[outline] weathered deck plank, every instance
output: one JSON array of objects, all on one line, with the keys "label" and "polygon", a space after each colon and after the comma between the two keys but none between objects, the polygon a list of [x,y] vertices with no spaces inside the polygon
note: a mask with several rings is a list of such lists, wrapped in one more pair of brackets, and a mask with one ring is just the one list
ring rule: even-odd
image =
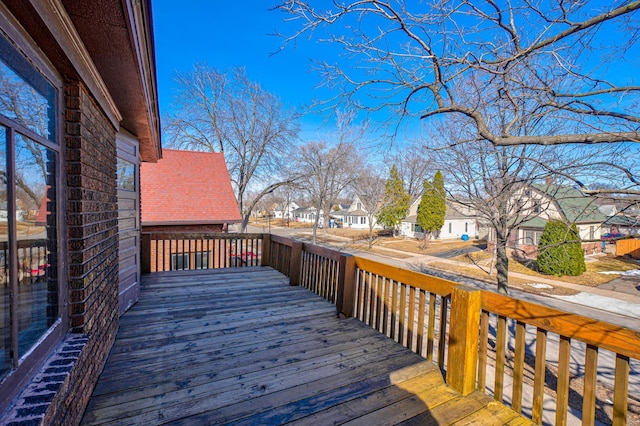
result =
[{"label": "weathered deck plank", "polygon": [[443,424],[453,423],[468,415],[475,421],[489,415],[495,424],[507,423],[517,417],[513,412],[479,395],[463,398],[446,386],[437,367],[355,319],[337,319],[334,305],[302,288],[288,286],[286,277],[269,268],[247,268],[232,270],[156,273],[144,277],[140,302],[122,317],[117,338],[84,417],[83,424],[281,424],[289,422],[304,424],[332,424],[348,422],[355,424],[395,424],[413,417],[421,422],[436,418]]}]

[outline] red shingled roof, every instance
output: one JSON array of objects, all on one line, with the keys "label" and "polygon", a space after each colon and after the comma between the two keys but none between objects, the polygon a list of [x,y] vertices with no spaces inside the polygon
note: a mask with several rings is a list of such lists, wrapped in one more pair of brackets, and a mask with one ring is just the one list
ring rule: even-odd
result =
[{"label": "red shingled roof", "polygon": [[188,224],[212,224],[241,222],[241,218],[223,154],[218,153],[172,150],[163,149],[163,158],[156,163],[141,163],[141,212],[143,225]]}]

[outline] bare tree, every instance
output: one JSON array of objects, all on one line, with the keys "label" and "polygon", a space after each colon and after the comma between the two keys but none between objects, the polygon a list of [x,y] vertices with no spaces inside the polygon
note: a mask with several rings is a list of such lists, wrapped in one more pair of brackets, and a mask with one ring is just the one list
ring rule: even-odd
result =
[{"label": "bare tree", "polygon": [[[405,1],[353,0],[316,6],[309,0],[281,0],[276,9],[285,12],[297,26],[283,37],[284,46],[305,36],[312,37],[342,46],[349,59],[332,62],[319,60],[318,67],[338,95],[328,102],[346,101],[372,111],[386,110],[390,118],[403,119],[409,117],[428,118],[458,116],[468,119],[476,138],[497,146],[634,143],[640,142],[640,90],[633,70],[638,68],[637,46],[640,36],[639,1],[622,0],[600,3],[559,0],[536,2],[529,1],[459,0],[417,2]],[[502,126],[494,126],[485,106],[506,102],[512,106]],[[640,195],[640,186],[636,171],[623,169],[621,174],[632,183],[616,192]],[[524,115],[536,123],[535,130],[526,132],[518,124]],[[613,190],[589,189],[586,185],[581,188],[586,193],[611,193]]]},{"label": "bare tree", "polygon": [[[257,83],[250,81],[243,68],[224,73],[202,64],[196,64],[192,72],[177,75],[176,80],[179,86],[172,114],[167,117],[165,131],[173,145],[184,148],[224,153],[232,182],[237,193],[238,206],[243,215],[242,230],[246,229],[250,214],[262,197],[278,187],[293,182],[281,171],[287,169],[282,166],[284,156],[291,150],[292,141],[297,137],[296,113],[286,109],[277,97],[265,90]],[[257,192],[251,200],[247,200],[246,191],[250,188]]]},{"label": "bare tree", "polygon": [[[541,198],[539,204],[532,205],[533,196],[526,197],[524,193],[535,183],[544,184],[549,178],[554,179],[556,184],[573,184],[572,180],[581,175],[600,175],[604,172],[598,159],[604,157],[618,157],[623,151],[618,152],[609,147],[582,149],[576,145],[550,146],[523,145],[519,146],[496,146],[487,141],[477,140],[472,143],[455,143],[469,139],[469,135],[463,133],[464,123],[449,124],[438,127],[439,137],[432,137],[431,159],[445,173],[447,198],[469,208],[472,214],[477,214],[482,222],[490,227],[497,273],[498,291],[506,294],[508,286],[508,271],[509,259],[507,249],[512,231],[528,221],[545,213],[551,206]],[[563,177],[562,170],[567,170],[575,178],[571,180]],[[557,194],[549,193],[552,198]]]},{"label": "bare tree", "polygon": [[360,169],[360,160],[355,145],[348,143],[339,143],[332,147],[323,142],[311,142],[299,147],[296,160],[296,166],[300,174],[300,183],[303,189],[309,196],[317,212],[313,230],[313,242],[316,242],[318,225],[321,212],[324,213],[327,223],[331,207],[346,189],[353,184]]},{"label": "bare tree", "polygon": [[412,201],[420,197],[423,187],[423,183],[426,178],[434,173],[434,168],[428,159],[426,150],[423,143],[415,142],[403,147],[393,158],[392,163],[397,165],[399,174],[405,185],[407,193],[411,196]]},{"label": "bare tree", "polygon": [[354,190],[361,202],[364,210],[366,210],[369,229],[368,240],[368,247],[372,249],[373,243],[373,230],[376,222],[376,218],[382,205],[382,201],[385,191],[385,180],[371,171],[375,168],[371,165],[364,166],[364,171],[359,175],[355,181]]}]

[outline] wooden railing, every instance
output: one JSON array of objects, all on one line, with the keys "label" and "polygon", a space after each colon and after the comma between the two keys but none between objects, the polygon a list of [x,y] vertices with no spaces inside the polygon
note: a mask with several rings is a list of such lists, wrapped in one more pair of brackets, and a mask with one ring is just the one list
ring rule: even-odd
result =
[{"label": "wooden railing", "polygon": [[[543,396],[546,390],[556,394],[555,424],[566,424],[569,402],[570,375],[577,375],[570,361],[584,346],[584,359],[580,361],[583,386],[581,390],[583,424],[594,424],[597,403],[596,388],[600,386],[610,387],[613,394],[612,424],[626,424],[630,374],[640,375],[640,332],[491,292],[467,287],[454,282],[286,238],[273,235],[247,234],[209,235],[204,240],[210,239],[224,242],[214,244],[227,260],[231,245],[237,244],[234,253],[260,246],[258,261],[251,262],[245,258],[242,263],[219,260],[219,267],[233,267],[251,264],[271,266],[290,278],[291,285],[301,285],[322,296],[334,304],[341,315],[355,317],[427,359],[437,363],[446,374],[447,384],[464,395],[477,391],[491,393],[497,401],[510,405],[516,411],[531,417],[535,423],[542,423]],[[558,342],[557,362],[547,348],[551,339]],[[512,376],[512,394],[505,395],[506,375]],[[605,353],[611,354],[612,366],[605,365],[606,358]],[[193,235],[170,241],[194,240]],[[557,385],[544,382],[552,375]],[[609,374],[612,378],[611,383],[605,382]]]},{"label": "wooden railing", "polygon": [[143,273],[179,270],[211,269],[250,266],[258,266],[262,264],[263,250],[263,234],[198,233],[143,233],[141,248],[141,269]]},{"label": "wooden railing", "polygon": [[[556,393],[556,424],[566,424],[570,390],[570,377],[576,374],[576,367],[580,368],[582,386],[577,391],[582,397],[582,411],[583,424],[594,424],[597,404],[596,391],[599,381],[613,390],[612,424],[626,424],[629,393],[630,362],[635,362],[636,379],[640,373],[637,368],[640,357],[640,335],[637,331],[548,307],[489,292],[482,292],[481,301],[480,350],[478,360],[478,371],[477,388],[484,391],[486,385],[488,352],[495,352],[495,367],[494,398],[502,402],[504,398],[505,369],[509,369],[513,378],[513,389],[510,397],[512,409],[523,413],[523,388],[525,384],[525,367],[529,367],[533,390],[532,400],[527,402],[531,412],[526,412],[536,424],[542,421],[545,378],[551,367],[557,380]],[[557,347],[557,361],[549,362],[551,355],[547,347],[552,338]],[[493,326],[496,330],[495,337],[490,337],[489,331]],[[515,328],[511,340],[508,334],[508,328]],[[491,338],[495,338],[495,351],[490,342]],[[599,365],[599,354],[603,359]],[[527,334],[533,337],[527,340]],[[574,358],[573,367],[570,361]],[[509,327],[509,320],[513,326]]]}]

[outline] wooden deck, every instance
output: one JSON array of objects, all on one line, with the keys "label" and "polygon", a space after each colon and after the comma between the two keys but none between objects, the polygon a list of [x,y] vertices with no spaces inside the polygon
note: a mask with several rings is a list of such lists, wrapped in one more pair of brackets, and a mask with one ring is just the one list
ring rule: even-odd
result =
[{"label": "wooden deck", "polygon": [[437,367],[357,320],[337,318],[335,306],[304,288],[288,286],[288,279],[271,268],[255,267],[209,271],[165,272],[144,276],[140,301],[122,317],[117,338],[83,419],[83,424],[149,425],[154,424],[277,424],[292,423],[316,425],[349,423],[366,425],[395,424],[479,424],[483,425],[528,424],[528,420],[479,392],[463,398],[446,386]]}]

